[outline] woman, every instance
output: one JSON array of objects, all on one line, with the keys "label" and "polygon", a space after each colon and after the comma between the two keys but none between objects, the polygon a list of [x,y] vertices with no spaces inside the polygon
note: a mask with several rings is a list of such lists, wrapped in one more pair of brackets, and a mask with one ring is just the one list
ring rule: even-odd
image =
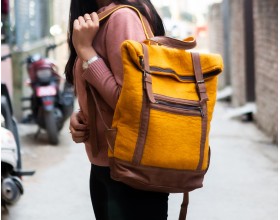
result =
[{"label": "woman", "polygon": [[70,49],[70,56],[65,70],[67,80],[75,85],[76,92],[80,108],[80,111],[73,114],[70,120],[70,131],[72,135],[72,139],[77,143],[85,142],[88,157],[91,163],[90,186],[91,199],[95,215],[97,220],[104,220],[108,219],[113,220],[160,220],[167,219],[168,193],[148,192],[134,189],[120,182],[115,181],[110,178],[110,172],[107,152],[108,148],[104,134],[105,127],[100,116],[95,109],[95,105],[87,95],[86,86],[87,83],[94,88],[98,104],[101,110],[102,116],[107,124],[111,124],[115,108],[121,89],[123,76],[121,58],[120,46],[123,41],[129,39],[137,41],[142,41],[146,39],[140,19],[132,9],[126,8],[120,9],[115,12],[104,22],[100,24],[96,12],[98,13],[113,7],[119,4],[125,4],[134,6],[139,10],[150,25],[154,35],[164,35],[164,30],[162,22],[157,12],[149,0],[72,0],[70,8],[70,17],[68,41]]}]

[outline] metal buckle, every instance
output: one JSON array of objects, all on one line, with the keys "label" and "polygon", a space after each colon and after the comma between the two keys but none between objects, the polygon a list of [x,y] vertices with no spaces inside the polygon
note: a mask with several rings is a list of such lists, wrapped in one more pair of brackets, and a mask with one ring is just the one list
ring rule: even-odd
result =
[{"label": "metal buckle", "polygon": [[197,81],[197,84],[201,84],[205,82],[204,80],[201,80]]}]

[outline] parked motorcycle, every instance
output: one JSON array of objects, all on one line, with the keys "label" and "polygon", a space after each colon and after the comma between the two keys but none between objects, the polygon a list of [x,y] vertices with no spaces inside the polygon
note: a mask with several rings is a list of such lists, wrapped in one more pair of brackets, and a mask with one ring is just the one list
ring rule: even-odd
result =
[{"label": "parked motorcycle", "polygon": [[[74,91],[72,85],[68,84],[58,73],[58,68],[52,60],[48,58],[48,51],[55,49],[58,45],[53,44],[46,48],[46,57],[43,57],[37,54],[28,56],[26,60],[29,79],[28,85],[30,85],[32,92],[31,97],[26,97],[22,99],[23,101],[30,100],[31,102],[31,106],[27,108],[24,108],[24,110],[31,109],[31,118],[35,120],[39,127],[37,134],[39,134],[41,128],[46,130],[49,140],[52,145],[57,145],[59,141],[58,136],[60,131],[63,127],[65,120],[70,116],[73,111],[74,103]],[[61,89],[61,81],[65,81],[63,89]]]},{"label": "parked motorcycle", "polygon": [[21,180],[22,176],[33,175],[36,171],[23,171],[22,166],[20,146],[20,142],[18,132],[16,120],[13,116],[13,110],[8,90],[5,84],[1,83],[1,128],[0,132],[1,136],[1,205],[2,209],[6,212],[8,212],[7,205],[11,205],[17,202],[24,191],[23,185]]}]

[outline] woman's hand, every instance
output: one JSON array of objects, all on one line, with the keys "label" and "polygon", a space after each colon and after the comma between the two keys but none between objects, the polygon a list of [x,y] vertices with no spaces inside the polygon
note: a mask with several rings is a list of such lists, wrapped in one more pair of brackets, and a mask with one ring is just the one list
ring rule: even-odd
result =
[{"label": "woman's hand", "polygon": [[84,116],[82,112],[80,110],[79,112],[75,112],[71,115],[70,120],[70,124],[69,129],[72,136],[73,141],[77,143],[81,143],[86,141],[88,139],[89,135],[89,130],[87,124],[85,123],[86,121]]},{"label": "woman's hand", "polygon": [[97,55],[93,47],[92,48],[93,39],[95,38],[96,34],[99,29],[99,19],[97,13],[94,12],[89,15],[90,14],[86,14],[83,16],[79,16],[77,20],[76,18],[73,24],[73,29],[72,42],[77,54],[82,60],[86,61],[93,57],[93,56]]}]

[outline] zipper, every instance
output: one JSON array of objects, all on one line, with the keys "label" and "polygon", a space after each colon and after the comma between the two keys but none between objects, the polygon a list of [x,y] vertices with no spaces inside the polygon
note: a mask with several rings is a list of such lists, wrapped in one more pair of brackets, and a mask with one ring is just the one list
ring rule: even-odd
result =
[{"label": "zipper", "polygon": [[[190,80],[195,81],[195,76],[181,76],[177,74],[174,70],[167,68],[162,68],[154,66],[151,66],[150,69],[151,73],[152,71],[157,72],[161,72],[166,73],[173,74],[177,77],[182,80]],[[216,70],[206,73],[203,74],[203,78],[205,79],[216,75],[219,74],[220,70]],[[151,74],[153,74],[152,72]]]},{"label": "zipper", "polygon": [[189,112],[199,112],[202,117],[204,117],[204,114],[202,108],[200,106],[190,105],[174,103],[160,100],[156,100],[156,103],[153,105],[161,105],[169,107],[169,110],[174,109],[178,109]]}]

